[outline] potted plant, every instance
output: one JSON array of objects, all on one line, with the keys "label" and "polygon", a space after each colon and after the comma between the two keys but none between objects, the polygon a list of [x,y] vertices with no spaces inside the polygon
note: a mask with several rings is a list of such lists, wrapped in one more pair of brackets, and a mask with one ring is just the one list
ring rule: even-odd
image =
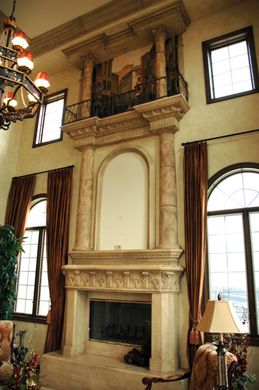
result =
[{"label": "potted plant", "polygon": [[8,320],[12,319],[13,312],[14,308],[14,302],[16,298],[15,289],[16,291],[16,270],[17,258],[18,254],[22,251],[22,245],[21,247],[22,239],[18,238],[14,235],[14,230],[12,226],[4,225],[6,226],[0,225],[0,320]]}]

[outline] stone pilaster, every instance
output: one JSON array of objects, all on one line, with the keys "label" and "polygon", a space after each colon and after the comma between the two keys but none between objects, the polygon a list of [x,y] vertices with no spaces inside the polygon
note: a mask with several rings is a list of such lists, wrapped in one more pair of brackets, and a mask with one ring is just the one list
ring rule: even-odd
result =
[{"label": "stone pilaster", "polygon": [[78,203],[76,233],[75,250],[91,250],[91,235],[92,213],[93,184],[93,177],[94,155],[94,148],[89,146],[82,150],[81,166]]},{"label": "stone pilaster", "polygon": [[152,334],[151,349],[150,370],[155,372],[168,373],[172,372],[179,367],[178,350],[178,319],[176,313],[178,313],[178,297],[176,294],[166,293],[152,293]]},{"label": "stone pilaster", "polygon": [[83,66],[82,84],[81,95],[81,101],[88,101],[83,104],[80,108],[80,113],[82,118],[87,117],[89,117],[91,112],[91,108],[92,86],[93,68],[95,60],[95,59],[92,53],[89,53],[89,54],[83,57],[82,56]]},{"label": "stone pilaster", "polygon": [[156,80],[157,78],[156,87],[156,95],[158,98],[167,96],[167,91],[166,68],[166,61],[165,48],[166,30],[164,26],[160,26],[160,27],[152,31],[155,39],[156,53]]},{"label": "stone pilaster", "polygon": [[160,213],[159,246],[161,248],[174,248],[178,247],[177,228],[177,202],[175,168],[174,139],[174,133],[168,130],[168,131],[161,132],[160,137],[160,202],[159,209]]}]

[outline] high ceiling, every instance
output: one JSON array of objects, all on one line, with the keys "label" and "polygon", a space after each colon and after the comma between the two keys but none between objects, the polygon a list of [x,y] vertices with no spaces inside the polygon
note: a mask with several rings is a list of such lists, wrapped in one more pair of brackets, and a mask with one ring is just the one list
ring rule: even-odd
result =
[{"label": "high ceiling", "polygon": [[[20,28],[24,30],[29,37],[33,38],[46,32],[84,14],[88,13],[98,7],[110,2],[110,0],[46,0],[42,1],[38,0],[17,0],[15,16]],[[242,0],[183,0],[183,2],[189,15],[191,20],[197,19],[241,1]],[[1,0],[0,5],[0,10],[9,17],[12,9],[13,0]],[[147,2],[146,0],[139,0],[140,6],[145,6]],[[112,0],[113,2],[118,4],[118,8],[122,4],[121,0]]]},{"label": "high ceiling", "polygon": [[[118,28],[113,27],[121,23],[125,26],[120,26],[121,30],[131,28],[128,22],[132,21],[132,15],[138,15],[141,17],[152,9],[153,10],[165,7],[173,7],[177,4],[178,8],[185,9],[184,13],[186,27],[190,20],[193,21],[230,6],[245,0],[73,0],[0,0],[0,20],[3,15],[10,16],[14,1],[16,2],[15,18],[20,29],[22,29],[30,39],[30,49],[34,55],[35,69],[43,69],[49,74],[53,74],[60,71],[67,66],[68,59],[64,53],[69,46],[79,44],[87,39],[94,37],[94,34],[107,34],[108,28],[110,33],[118,33]],[[182,1],[184,7],[178,7]],[[169,24],[172,26],[171,18]]]}]

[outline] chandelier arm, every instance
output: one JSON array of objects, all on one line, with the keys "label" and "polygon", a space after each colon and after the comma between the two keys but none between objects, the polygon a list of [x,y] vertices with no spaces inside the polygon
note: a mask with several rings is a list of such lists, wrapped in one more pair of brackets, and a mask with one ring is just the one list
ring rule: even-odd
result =
[{"label": "chandelier arm", "polygon": [[19,84],[18,85],[15,89],[13,93],[13,97],[15,97],[17,93],[22,86],[23,85]]},{"label": "chandelier arm", "polygon": [[14,0],[13,3],[12,11],[10,17],[11,20],[15,20],[14,14],[15,12],[16,4],[16,0]]}]

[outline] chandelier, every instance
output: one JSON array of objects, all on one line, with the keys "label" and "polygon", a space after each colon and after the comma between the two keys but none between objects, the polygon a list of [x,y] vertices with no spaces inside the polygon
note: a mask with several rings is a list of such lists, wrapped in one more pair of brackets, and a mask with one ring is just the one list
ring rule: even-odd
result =
[{"label": "chandelier", "polygon": [[14,15],[15,11],[16,0],[14,0],[11,14],[9,18],[5,18],[3,30],[0,40],[0,129],[7,130],[12,122],[21,121],[27,118],[31,118],[35,115],[43,101],[44,94],[48,92],[49,83],[45,72],[39,72],[33,82],[28,76],[33,68],[32,54],[26,49],[29,47],[25,34],[17,28]]}]

